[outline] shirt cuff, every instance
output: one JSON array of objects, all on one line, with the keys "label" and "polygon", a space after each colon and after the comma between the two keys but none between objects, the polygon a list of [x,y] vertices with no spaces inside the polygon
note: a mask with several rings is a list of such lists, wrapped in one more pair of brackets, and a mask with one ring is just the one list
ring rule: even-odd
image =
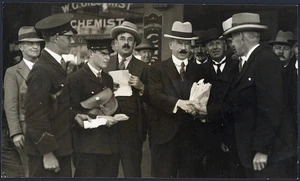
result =
[{"label": "shirt cuff", "polygon": [[179,99],[176,103],[176,104],[173,110],[173,113],[177,113],[178,109],[178,105]]}]

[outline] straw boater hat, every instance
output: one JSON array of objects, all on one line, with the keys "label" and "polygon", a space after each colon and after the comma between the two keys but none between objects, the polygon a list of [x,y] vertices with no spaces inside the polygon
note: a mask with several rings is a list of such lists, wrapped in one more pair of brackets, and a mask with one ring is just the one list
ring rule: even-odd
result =
[{"label": "straw boater hat", "polygon": [[[229,28],[224,31],[223,36],[226,36],[238,31],[250,30],[261,31],[262,31],[267,29],[267,26],[261,24],[260,22],[260,18],[259,14],[251,13],[237,13],[239,14],[234,14],[232,17],[232,21],[231,28],[229,25]],[[230,21],[229,19],[228,21]]]},{"label": "straw boater hat", "polygon": [[192,32],[192,26],[190,22],[185,22],[183,23],[179,21],[175,21],[172,26],[171,33],[169,34],[164,34],[164,37],[169,38],[184,40],[195,40],[199,38],[199,37],[194,36]]},{"label": "straw boater hat", "polygon": [[110,32],[111,37],[116,39],[119,34],[122,33],[127,32],[133,35],[135,38],[135,39],[138,46],[141,42],[141,37],[137,30],[137,26],[134,24],[128,21],[124,21],[122,24],[113,28],[112,29]]},{"label": "straw boater hat", "polygon": [[143,50],[152,50],[154,51],[158,49],[158,48],[153,45],[151,41],[147,39],[143,39],[140,45],[138,45],[135,49],[136,51]]},{"label": "straw boater hat", "polygon": [[39,37],[34,27],[32,26],[24,26],[20,28],[18,34],[18,41],[14,42],[16,43],[27,42],[38,42],[45,41]]},{"label": "straw boater hat", "polygon": [[268,41],[270,42],[268,43],[272,45],[276,44],[289,45],[291,46],[295,41],[294,34],[292,32],[288,31],[284,32],[286,31],[279,30],[276,36],[275,40]]}]

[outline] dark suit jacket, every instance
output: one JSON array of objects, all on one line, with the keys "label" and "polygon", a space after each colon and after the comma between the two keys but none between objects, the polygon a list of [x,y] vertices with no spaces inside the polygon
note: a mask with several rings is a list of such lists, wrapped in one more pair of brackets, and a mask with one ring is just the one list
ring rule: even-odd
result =
[{"label": "dark suit jacket", "polygon": [[[217,144],[219,149],[221,142],[225,142],[226,146],[231,146],[233,143],[233,126],[232,122],[225,122],[222,116],[222,111],[224,104],[225,98],[229,91],[231,84],[238,73],[238,60],[232,60],[231,57],[227,57],[225,61],[226,61],[224,68],[220,76],[217,76],[216,72],[213,65],[212,60],[209,58],[207,62],[200,65],[201,68],[205,75],[205,82],[208,82],[212,84],[210,95],[207,105],[207,119],[209,122],[211,130],[206,129],[207,133],[203,131],[203,124],[199,121],[195,121],[195,128],[198,129],[197,135],[199,139],[219,139],[218,140],[214,140]],[[215,136],[214,138],[207,138],[208,135]],[[206,138],[205,138],[205,134],[207,134]]]},{"label": "dark suit jacket", "polygon": [[4,108],[6,115],[8,123],[9,128],[10,136],[13,136],[17,134],[24,134],[25,130],[25,112],[24,103],[25,95],[27,90],[27,86],[25,82],[30,71],[30,70],[25,63],[23,59],[21,62],[7,69],[5,74],[4,81]]},{"label": "dark suit jacket", "polygon": [[[102,71],[102,83],[99,78],[95,76],[86,63],[80,70],[71,74],[69,78],[71,94],[71,100],[72,110],[78,113],[87,114],[87,110],[80,105],[80,101],[81,102],[89,98],[107,88],[113,89],[113,82],[112,77]],[[115,125],[109,128],[106,126],[101,126],[97,128],[93,129],[83,129],[74,121],[74,130],[73,134],[74,148],[76,152],[81,153],[90,153],[111,154],[117,152],[117,146],[116,129]]]},{"label": "dark suit jacket", "polygon": [[282,67],[279,59],[272,51],[269,47],[264,47],[259,45],[252,53],[247,61],[244,65],[242,70],[233,83],[228,98],[231,102],[229,110],[232,114],[235,125],[236,142],[238,154],[244,167],[251,168],[255,152],[260,152],[269,155],[268,159],[268,163],[272,163],[272,161],[280,159],[279,157],[286,156],[280,154],[284,152],[284,135],[280,129],[282,122],[283,124],[282,115],[283,92],[282,79]]},{"label": "dark suit jacket", "polygon": [[[52,152],[57,156],[62,156],[71,155],[72,151],[71,136],[71,129],[70,106],[69,87],[67,83],[66,74],[62,67],[47,51],[43,50],[39,59],[32,69],[26,82],[28,86],[27,93],[25,99],[25,113],[26,121],[25,148],[28,154],[33,155],[39,155]],[[61,94],[54,99],[51,98],[51,94],[54,95],[62,89],[63,90]]]},{"label": "dark suit jacket", "polygon": [[[183,96],[181,95],[180,78],[179,74],[171,58],[166,60],[155,64],[150,68],[149,79],[149,90],[150,100],[152,105],[154,109],[155,114],[157,114],[156,119],[157,120],[153,119],[150,125],[152,131],[151,135],[153,144],[162,144],[170,141],[173,137],[178,131],[179,126],[182,121],[188,119],[192,119],[192,116],[185,114],[180,108],[175,115],[173,112],[173,110],[178,100],[180,99],[189,100],[190,91],[192,84],[200,79],[201,77],[198,65],[193,63],[189,63],[186,69],[186,75],[188,83],[188,86],[186,90],[186,94]],[[192,123],[192,120],[189,121]]]},{"label": "dark suit jacket", "polygon": [[[143,96],[140,96],[139,91],[132,86],[133,96],[121,96],[117,97],[120,112],[126,114],[130,119],[122,122],[118,125],[121,131],[132,132],[136,132],[140,135],[141,141],[144,141],[146,137],[146,119],[144,115],[144,111],[143,107],[142,100],[147,98],[148,92],[147,85],[146,87]],[[147,71],[148,65],[132,56],[132,58],[126,69],[128,69],[130,74],[134,75],[140,78],[141,81],[146,85],[148,81],[147,76]],[[109,71],[113,71],[117,70],[118,64],[118,57],[119,56],[115,55],[110,58],[110,62],[108,66],[104,71],[108,73]],[[136,133],[131,133],[134,134]]]}]

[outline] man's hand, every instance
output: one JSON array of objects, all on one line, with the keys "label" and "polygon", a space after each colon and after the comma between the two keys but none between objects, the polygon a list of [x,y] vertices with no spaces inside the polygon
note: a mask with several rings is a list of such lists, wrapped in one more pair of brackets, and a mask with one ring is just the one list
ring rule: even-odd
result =
[{"label": "man's hand", "polygon": [[117,91],[120,87],[120,85],[119,84],[114,82],[113,85],[113,91]]},{"label": "man's hand", "polygon": [[202,103],[198,103],[194,101],[192,102],[195,109],[199,114],[203,115],[207,115],[207,109],[206,105],[200,104]]},{"label": "man's hand", "polygon": [[187,113],[194,115],[196,114],[196,111],[193,105],[193,102],[192,101],[184,100],[179,100],[177,106]]},{"label": "man's hand", "polygon": [[24,143],[25,139],[23,134],[16,134],[18,135],[14,135],[12,139],[13,139],[13,142],[16,147],[22,149],[24,149]]},{"label": "man's hand", "polygon": [[82,114],[77,114],[75,117],[76,122],[82,127],[84,127],[83,121],[90,121],[91,119],[88,115]]},{"label": "man's hand", "polygon": [[257,152],[254,157],[253,162],[254,171],[255,170],[261,171],[260,170],[264,169],[267,163],[268,155],[261,153]]},{"label": "man's hand", "polygon": [[50,153],[44,154],[43,157],[43,163],[44,167],[46,170],[50,170],[56,172],[60,171],[60,168],[59,163],[56,157],[55,156],[51,151]]},{"label": "man's hand", "polygon": [[139,77],[132,75],[131,76],[128,82],[130,86],[132,86],[141,91],[145,90],[144,89],[144,85],[139,78]]}]

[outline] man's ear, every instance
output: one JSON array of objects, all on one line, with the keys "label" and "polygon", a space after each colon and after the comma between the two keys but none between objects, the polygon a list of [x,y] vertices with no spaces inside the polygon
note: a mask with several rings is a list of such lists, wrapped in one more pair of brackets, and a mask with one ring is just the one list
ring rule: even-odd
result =
[{"label": "man's ear", "polygon": [[169,48],[172,49],[173,44],[173,40],[170,40],[169,43]]},{"label": "man's ear", "polygon": [[23,47],[22,43],[19,43],[18,46],[21,51],[23,51]]}]

